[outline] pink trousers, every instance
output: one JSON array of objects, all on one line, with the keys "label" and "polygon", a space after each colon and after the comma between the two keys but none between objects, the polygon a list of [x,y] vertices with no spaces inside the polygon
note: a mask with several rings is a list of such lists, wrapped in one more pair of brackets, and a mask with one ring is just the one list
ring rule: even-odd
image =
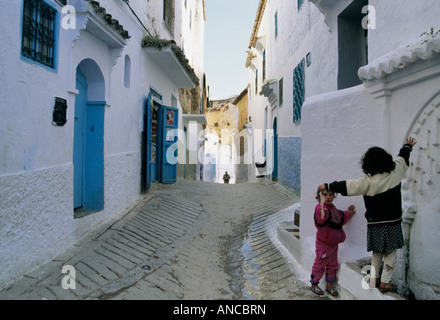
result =
[{"label": "pink trousers", "polygon": [[326,282],[332,282],[336,280],[336,275],[339,268],[338,259],[338,244],[334,245],[328,245],[321,242],[316,242],[316,258],[312,268],[311,281],[312,284],[318,284],[325,272],[326,274]]}]

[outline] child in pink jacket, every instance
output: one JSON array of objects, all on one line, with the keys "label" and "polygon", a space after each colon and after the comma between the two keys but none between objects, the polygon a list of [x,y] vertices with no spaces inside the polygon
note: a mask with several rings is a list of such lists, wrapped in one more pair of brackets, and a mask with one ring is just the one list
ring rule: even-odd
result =
[{"label": "child in pink jacket", "polygon": [[325,293],[318,287],[319,281],[326,272],[326,291],[333,296],[338,296],[337,290],[333,287],[333,283],[336,279],[336,274],[339,267],[338,260],[338,245],[346,240],[346,235],[342,228],[355,213],[355,205],[350,205],[347,212],[339,210],[333,205],[334,193],[330,191],[318,191],[317,196],[318,201],[322,200],[315,208],[314,216],[315,224],[317,229],[316,238],[316,258],[312,268],[311,281],[311,289],[315,294],[322,295]]}]

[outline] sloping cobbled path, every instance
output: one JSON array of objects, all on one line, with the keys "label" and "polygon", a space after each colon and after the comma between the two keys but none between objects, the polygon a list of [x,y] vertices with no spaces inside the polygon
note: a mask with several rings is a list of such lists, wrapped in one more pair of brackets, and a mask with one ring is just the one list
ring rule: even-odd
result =
[{"label": "sloping cobbled path", "polygon": [[[138,300],[201,299],[205,300],[228,299],[316,299],[305,283],[297,280],[294,271],[270,239],[268,232],[268,221],[279,211],[298,201],[297,195],[271,183],[259,183],[228,185],[179,180],[175,185],[155,185],[137,204],[131,211],[115,223],[104,226],[47,264],[0,290],[0,299],[39,300],[76,300],[91,299]],[[67,265],[74,266],[76,289],[63,289],[61,284],[66,275],[60,271]]]}]

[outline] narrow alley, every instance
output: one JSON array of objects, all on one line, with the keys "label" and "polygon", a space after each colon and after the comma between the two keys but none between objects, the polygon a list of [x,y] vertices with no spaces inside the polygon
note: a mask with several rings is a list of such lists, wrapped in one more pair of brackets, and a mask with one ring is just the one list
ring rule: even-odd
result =
[{"label": "narrow alley", "polygon": [[[328,299],[328,297],[318,297],[311,293],[306,282],[298,280],[294,269],[270,238],[270,222],[279,211],[291,206],[299,200],[297,195],[275,184],[261,183],[229,185],[180,180],[174,185],[154,184],[149,192],[119,220],[110,222],[97,230],[70,249],[50,262],[0,291],[0,299],[15,300],[81,300],[85,299],[116,300],[173,300],[178,299],[191,300],[242,299],[246,300],[291,299]],[[63,268],[74,270],[67,275]]]}]

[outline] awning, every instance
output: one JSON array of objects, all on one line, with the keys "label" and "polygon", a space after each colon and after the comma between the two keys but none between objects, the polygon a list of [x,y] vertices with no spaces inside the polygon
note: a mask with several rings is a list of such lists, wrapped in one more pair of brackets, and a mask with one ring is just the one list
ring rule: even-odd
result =
[{"label": "awning", "polygon": [[168,76],[180,88],[193,88],[199,84],[199,80],[193,69],[186,58],[182,50],[177,46],[173,40],[161,39],[157,37],[145,37],[142,41],[142,46],[147,54]]},{"label": "awning", "polygon": [[183,122],[186,127],[189,123],[190,122],[197,122],[197,124],[207,124],[206,115],[202,114],[183,114],[182,117]]}]

